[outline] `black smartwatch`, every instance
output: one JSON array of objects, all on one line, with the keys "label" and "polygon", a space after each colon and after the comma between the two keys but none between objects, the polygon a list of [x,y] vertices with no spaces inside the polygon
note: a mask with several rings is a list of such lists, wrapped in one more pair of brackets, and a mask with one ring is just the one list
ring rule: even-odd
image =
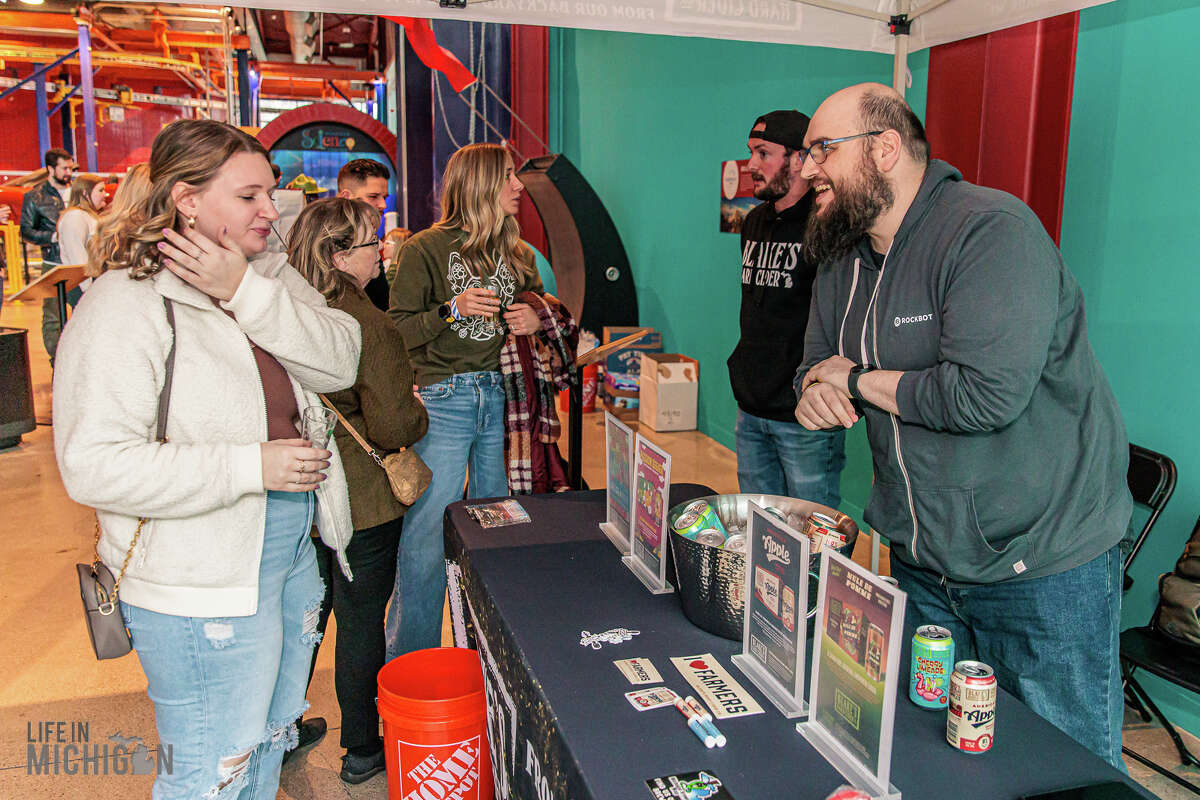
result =
[{"label": "black smartwatch", "polygon": [[448,324],[451,324],[454,320],[450,303],[446,302],[438,306],[437,310],[439,318]]},{"label": "black smartwatch", "polygon": [[847,382],[847,389],[848,393],[852,399],[860,402],[864,400],[858,388],[860,377],[874,370],[871,366],[856,365],[851,368]]}]

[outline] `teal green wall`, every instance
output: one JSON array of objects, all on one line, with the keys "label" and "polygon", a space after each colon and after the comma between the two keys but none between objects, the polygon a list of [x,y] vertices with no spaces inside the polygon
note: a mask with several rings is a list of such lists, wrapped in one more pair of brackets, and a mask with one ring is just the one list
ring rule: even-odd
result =
[{"label": "teal green wall", "polygon": [[[630,260],[638,294],[640,323],[661,330],[666,351],[682,352],[700,360],[699,429],[732,449],[736,410],[724,362],[737,341],[740,294],[739,237],[718,232],[720,163],[747,156],[746,134],[756,116],[777,108],[795,108],[811,114],[822,99],[841,87],[865,81],[891,82],[892,58],[882,54],[719,40],[560,29],[551,38],[551,145],[571,159],[593,186],[613,218]],[[860,517],[870,483],[870,466],[863,434],[856,430],[851,437],[851,465],[842,479],[847,511]],[[914,87],[908,98],[923,117],[928,58],[927,50],[910,59]]]},{"label": "teal green wall", "polygon": [[[1200,511],[1200,357],[1200,271],[1195,263],[1200,249],[1200,208],[1194,180],[1200,173],[1200,152],[1195,145],[1200,116],[1194,83],[1197,66],[1195,31],[1200,28],[1200,10],[1193,0],[1121,0],[1081,12],[1064,205],[1062,252],[1086,295],[1090,339],[1119,399],[1131,442],[1168,454],[1178,464],[1179,480],[1174,496],[1131,569],[1136,584],[1126,596],[1122,627],[1147,624],[1157,600],[1156,576],[1171,569]],[[1148,677],[1143,684],[1181,726],[1200,735],[1200,699]]]}]

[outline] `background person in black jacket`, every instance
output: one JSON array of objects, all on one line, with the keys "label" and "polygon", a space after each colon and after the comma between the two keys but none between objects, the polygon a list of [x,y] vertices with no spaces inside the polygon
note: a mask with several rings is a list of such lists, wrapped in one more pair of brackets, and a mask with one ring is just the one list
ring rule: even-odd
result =
[{"label": "background person in black jacket", "polygon": [[741,492],[791,496],[837,507],[840,501],[840,474],[844,464],[844,429],[808,431],[794,417],[795,397],[791,382],[803,358],[803,345],[816,266],[806,260],[800,246],[812,204],[809,182],[800,177],[809,118],[796,110],[776,110],[757,118],[749,135],[750,169],[756,197],[764,201],[747,215],[741,231],[741,274],[742,292],[739,342],[727,362],[738,411],[736,430],[739,487]]},{"label": "background person in black jacket", "polygon": [[[22,203],[20,219],[20,233],[23,240],[41,246],[44,273],[61,264],[56,231],[58,217],[66,206],[73,175],[76,165],[71,155],[63,149],[55,148],[45,151],[44,160],[47,171],[47,181],[26,193]],[[49,297],[43,301],[42,333],[44,346],[49,355],[52,368],[63,319],[59,320],[57,300]],[[73,308],[83,293],[78,287],[68,293],[68,301]]]},{"label": "background person in black jacket", "polygon": [[[372,159],[362,158],[351,160],[340,169],[337,178],[338,197],[363,201],[375,208],[381,216],[385,213],[389,194],[388,183],[390,175],[386,166]],[[368,283],[365,292],[374,305],[381,310],[387,311],[390,301],[390,291],[389,284],[383,272],[377,275]]]}]

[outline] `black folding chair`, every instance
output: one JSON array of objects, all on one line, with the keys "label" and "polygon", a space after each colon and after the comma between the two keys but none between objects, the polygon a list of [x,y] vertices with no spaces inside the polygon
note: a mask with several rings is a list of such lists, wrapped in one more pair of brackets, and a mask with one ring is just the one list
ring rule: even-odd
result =
[{"label": "black folding chair", "polygon": [[[1120,658],[1126,699],[1132,698],[1144,721],[1150,721],[1152,715],[1159,720],[1170,736],[1179,754],[1182,764],[1200,767],[1200,761],[1186,746],[1175,727],[1135,679],[1135,671],[1141,669],[1184,689],[1200,695],[1200,647],[1193,647],[1165,637],[1148,625],[1123,631],[1120,637]],[[1143,764],[1200,796],[1200,786],[1185,780],[1164,767],[1123,745],[1122,751]],[[1200,519],[1195,528],[1200,531]]]},{"label": "black folding chair", "polygon": [[1150,509],[1149,517],[1136,537],[1123,565],[1124,574],[1123,587],[1127,592],[1133,582],[1128,573],[1130,566],[1174,491],[1177,477],[1175,464],[1169,457],[1130,443],[1130,457],[1127,475],[1128,486],[1135,502]]}]

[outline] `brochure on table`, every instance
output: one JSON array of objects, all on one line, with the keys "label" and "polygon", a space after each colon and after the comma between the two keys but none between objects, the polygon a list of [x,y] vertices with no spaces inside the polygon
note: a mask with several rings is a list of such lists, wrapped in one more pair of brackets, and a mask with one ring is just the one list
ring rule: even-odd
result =
[{"label": "brochure on table", "polygon": [[670,483],[671,456],[637,433],[635,440],[633,483],[630,511],[630,554],[621,559],[653,594],[673,593],[674,587],[666,581],[667,526],[668,498]]},{"label": "brochure on table", "polygon": [[810,543],[807,537],[753,503],[749,503],[750,516],[748,529],[745,574],[745,602],[742,652],[732,657],[733,662],[768,698],[788,719],[808,714],[808,704],[802,699],[805,670],[806,619]]},{"label": "brochure on table", "polygon": [[808,720],[797,725],[797,730],[852,784],[878,800],[900,800],[901,792],[889,783],[897,686],[901,679],[899,666],[906,594],[835,551],[823,550],[821,556],[820,586],[809,697],[810,706]]},{"label": "brochure on table", "polygon": [[600,524],[600,529],[618,549],[624,557],[630,555],[630,520],[631,498],[630,488],[632,483],[634,446],[634,435],[631,429],[606,410],[605,419],[607,466],[606,493],[606,521]]}]

